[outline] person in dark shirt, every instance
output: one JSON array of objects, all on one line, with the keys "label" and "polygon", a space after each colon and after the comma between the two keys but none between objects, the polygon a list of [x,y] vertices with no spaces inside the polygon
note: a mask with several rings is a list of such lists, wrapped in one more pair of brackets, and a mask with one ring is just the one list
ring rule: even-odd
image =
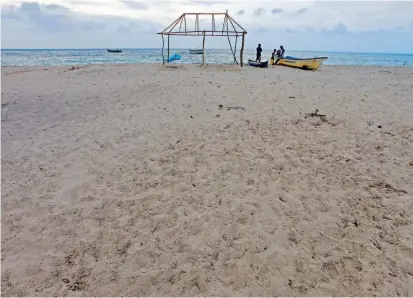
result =
[{"label": "person in dark shirt", "polygon": [[283,58],[285,51],[284,47],[281,45],[280,48],[281,53],[280,51],[280,57]]},{"label": "person in dark shirt", "polygon": [[285,50],[283,46],[281,45],[279,50],[277,52],[277,59],[274,64],[277,64],[280,60],[284,58],[284,56]]},{"label": "person in dark shirt", "polygon": [[260,63],[261,59],[261,55],[262,51],[261,44],[258,44],[258,46],[256,50],[256,61],[259,61]]}]

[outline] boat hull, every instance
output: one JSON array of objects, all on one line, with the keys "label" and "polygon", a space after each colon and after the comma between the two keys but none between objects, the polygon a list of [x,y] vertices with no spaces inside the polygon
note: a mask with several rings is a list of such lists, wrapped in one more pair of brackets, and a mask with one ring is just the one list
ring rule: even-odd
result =
[{"label": "boat hull", "polygon": [[326,57],[304,58],[304,59],[292,57],[287,56],[279,61],[276,65],[282,65],[297,68],[315,70],[319,68],[322,64],[324,61],[328,59],[328,57]]},{"label": "boat hull", "polygon": [[122,50],[114,50],[108,49],[106,50],[110,53],[122,53]]},{"label": "boat hull", "polygon": [[250,60],[249,58],[248,63],[249,65],[253,67],[265,68],[268,67],[268,61],[258,62],[259,61]]},{"label": "boat hull", "polygon": [[203,54],[203,50],[201,49],[191,49],[189,50],[190,54]]}]

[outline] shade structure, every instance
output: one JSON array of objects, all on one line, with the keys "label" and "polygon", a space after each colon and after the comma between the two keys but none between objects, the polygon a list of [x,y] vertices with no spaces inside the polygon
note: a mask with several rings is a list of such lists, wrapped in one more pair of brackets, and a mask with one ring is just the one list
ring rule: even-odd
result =
[{"label": "shade structure", "polygon": [[[205,36],[214,37],[227,37],[233,56],[234,62],[238,64],[236,57],[236,52],[238,37],[242,37],[240,55],[240,65],[243,66],[243,61],[244,41],[247,31],[226,12],[224,13],[184,13],[161,32],[157,33],[161,35],[163,44],[162,49],[163,63],[165,63],[164,52],[165,45],[164,36],[167,36],[167,52],[169,58],[169,46],[170,36],[203,36],[203,64],[205,60]],[[230,37],[235,37],[235,44],[233,48]]]}]

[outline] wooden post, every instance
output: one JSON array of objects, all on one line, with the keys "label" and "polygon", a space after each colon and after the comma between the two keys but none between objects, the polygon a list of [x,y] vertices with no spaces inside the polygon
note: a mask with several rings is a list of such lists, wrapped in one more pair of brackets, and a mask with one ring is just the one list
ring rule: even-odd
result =
[{"label": "wooden post", "polygon": [[185,34],[187,31],[187,27],[186,18],[186,14],[184,14],[184,18],[185,30]]},{"label": "wooden post", "polygon": [[170,50],[170,36],[168,33],[168,40],[167,47],[168,45],[167,54],[167,60],[169,64]]},{"label": "wooden post", "polygon": [[243,32],[242,37],[242,43],[240,53],[240,66],[243,67],[243,58],[244,46],[244,42],[245,32]]},{"label": "wooden post", "polygon": [[164,36],[162,33],[162,53],[163,65],[165,65],[164,52]]},{"label": "wooden post", "polygon": [[203,59],[203,66],[205,63],[205,29],[203,32],[203,56],[202,61]]}]

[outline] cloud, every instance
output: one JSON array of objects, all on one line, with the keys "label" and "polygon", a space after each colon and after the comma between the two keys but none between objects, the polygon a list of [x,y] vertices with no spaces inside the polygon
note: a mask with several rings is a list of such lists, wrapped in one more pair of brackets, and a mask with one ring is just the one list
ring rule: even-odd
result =
[{"label": "cloud", "polygon": [[[101,24],[108,24],[110,26],[115,26],[128,24],[129,28],[133,23],[133,26],[142,28],[152,28],[153,22],[144,22],[139,20],[121,17],[111,16],[93,16],[74,12],[68,8],[60,5],[54,4],[48,5],[35,2],[24,2],[19,5],[10,5],[2,7],[1,14],[2,18],[10,18],[28,22],[27,25],[33,26],[34,28],[48,30],[62,30],[75,31],[80,28],[84,29],[85,27],[96,28],[90,24],[100,24],[98,27],[101,28]],[[161,25],[156,23],[158,28],[164,27]],[[134,4],[138,4],[136,1]]]},{"label": "cloud", "polygon": [[122,3],[131,8],[137,10],[147,10],[148,8],[147,6],[137,1],[129,0],[120,0]]},{"label": "cloud", "polygon": [[265,34],[269,33],[268,34],[272,33],[272,30],[268,28],[258,28],[253,31],[259,34]]},{"label": "cloud", "polygon": [[29,25],[29,24],[41,30],[48,30],[52,32],[70,30],[73,28],[78,27],[79,24],[68,18],[69,9],[63,6],[53,4],[49,5],[43,4],[41,5],[35,2],[25,2],[18,6],[11,5],[2,7],[1,16],[6,19],[17,20],[24,22]]},{"label": "cloud", "polygon": [[69,3],[75,5],[79,4],[82,5],[93,5],[98,3],[94,0],[68,0]]},{"label": "cloud", "polygon": [[288,28],[284,30],[285,33],[290,34],[295,34],[300,32],[297,30],[292,29]]},{"label": "cloud", "polygon": [[[357,33],[349,31],[345,32],[341,31],[344,27],[336,25],[334,28],[326,30],[315,30],[311,28],[307,30],[268,30],[265,28],[247,30],[249,37],[246,41],[246,48],[253,48],[256,44],[261,43],[265,52],[272,49],[282,44],[287,50],[287,55],[295,55],[290,52],[295,50],[316,51],[329,51],[352,52],[360,52],[405,53],[411,53],[413,49],[413,40],[407,32],[392,30],[369,31]],[[340,33],[337,33],[337,28],[339,28]]]},{"label": "cloud", "polygon": [[335,28],[332,30],[330,31],[333,33],[340,34],[344,34],[348,32],[347,27],[347,26],[341,23],[337,24]]},{"label": "cloud", "polygon": [[265,13],[265,10],[263,8],[260,8],[256,9],[253,13],[254,16],[259,17]]},{"label": "cloud", "polygon": [[190,1],[184,2],[184,4],[191,5],[202,5],[209,6],[223,4],[227,4],[230,2],[226,1],[210,1],[204,0],[206,1],[198,0],[194,0]]},{"label": "cloud", "polygon": [[[20,9],[22,12],[33,13],[40,13],[40,6],[35,2],[27,2],[29,3],[24,2],[23,4],[22,2]],[[46,6],[45,6],[46,8],[48,7]]]},{"label": "cloud", "polygon": [[295,13],[298,14],[302,14],[308,11],[308,9],[306,8],[302,8],[300,9]]},{"label": "cloud", "polygon": [[272,9],[271,13],[274,14],[282,13],[283,11],[284,10],[279,8],[276,8]]},{"label": "cloud", "polygon": [[45,6],[48,10],[52,11],[67,12],[71,10],[63,6],[55,4],[51,4],[49,5],[45,5]]},{"label": "cloud", "polygon": [[[106,47],[106,45],[120,46],[139,47],[133,43],[137,41],[130,38],[130,34],[138,32],[141,37],[149,40],[153,40],[157,37],[156,33],[162,30],[164,26],[158,23],[151,22],[122,17],[112,16],[93,16],[74,12],[68,8],[60,5],[54,4],[49,5],[32,2],[25,2],[18,5],[7,5],[3,6],[1,11],[2,25],[2,46],[5,48],[9,47],[14,48],[63,48]],[[141,47],[146,45],[141,44]]]},{"label": "cloud", "polygon": [[245,14],[245,10],[240,10],[237,12],[237,16],[238,14],[240,16]]}]

